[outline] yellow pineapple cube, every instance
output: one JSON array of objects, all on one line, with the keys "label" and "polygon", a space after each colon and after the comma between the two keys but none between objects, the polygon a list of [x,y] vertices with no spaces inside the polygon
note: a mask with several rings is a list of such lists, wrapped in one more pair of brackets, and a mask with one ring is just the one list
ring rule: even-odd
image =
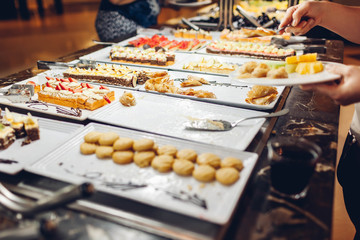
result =
[{"label": "yellow pineapple cube", "polygon": [[296,72],[303,75],[304,74],[309,74],[310,72],[310,64],[306,62],[301,62],[300,64],[299,62],[295,70]]},{"label": "yellow pineapple cube", "polygon": [[290,73],[294,73],[298,64],[296,63],[294,64],[286,64],[285,67],[286,72],[290,74]]},{"label": "yellow pineapple cube", "polygon": [[285,61],[287,65],[288,64],[294,64],[298,63],[298,59],[297,56],[289,56],[291,57],[286,57]]},{"label": "yellow pineapple cube", "polygon": [[322,72],[324,68],[322,62],[318,61],[314,62],[311,62],[310,70],[310,74],[314,74],[320,72]]},{"label": "yellow pineapple cube", "polygon": [[311,54],[306,54],[298,56],[297,55],[298,61],[299,62],[315,62],[317,59],[317,53],[309,53]]}]

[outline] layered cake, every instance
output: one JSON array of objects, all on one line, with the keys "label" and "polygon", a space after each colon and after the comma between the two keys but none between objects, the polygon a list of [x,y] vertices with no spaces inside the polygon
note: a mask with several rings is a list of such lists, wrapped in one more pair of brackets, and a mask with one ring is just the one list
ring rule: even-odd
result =
[{"label": "layered cake", "polygon": [[205,31],[201,29],[199,31],[183,29],[178,29],[174,32],[174,36],[180,38],[200,39],[212,40],[212,37],[208,31]]},{"label": "layered cake", "polygon": [[[193,39],[189,41],[181,40],[183,41],[173,40],[169,40],[167,37],[163,36],[155,35],[150,38],[148,37],[141,37],[131,41],[129,41],[129,44],[135,47],[140,48],[150,47],[152,48],[161,47],[167,50],[176,51],[174,50],[187,51],[192,51],[200,48],[206,44],[206,40],[200,40],[195,38],[196,36],[196,31],[193,35],[192,33],[194,39]],[[209,37],[206,38],[207,40]]]},{"label": "layered cake", "polygon": [[37,119],[33,117],[29,112],[28,115],[28,116],[24,118],[24,126],[28,139],[31,139],[29,140],[34,141],[40,139],[40,134],[39,127]]},{"label": "layered cake", "polygon": [[81,80],[92,81],[106,84],[126,86],[127,87],[134,87],[138,84],[143,84],[149,79],[157,75],[162,75],[167,73],[163,71],[157,72],[150,72],[142,70],[136,70],[122,65],[102,64],[98,64],[95,69],[73,68],[69,68],[63,73],[64,77],[71,79],[77,79]]},{"label": "layered cake", "polygon": [[235,70],[235,65],[233,64],[223,63],[214,58],[204,59],[206,58],[202,58],[198,61],[193,61],[188,63],[183,66],[183,69],[191,70],[196,71],[210,72],[215,73],[228,74]]},{"label": "layered cake", "polygon": [[38,94],[38,100],[46,102],[69,107],[73,108],[77,108],[90,110],[94,110],[101,107],[114,100],[115,100],[115,96],[114,91],[109,90],[106,86],[95,86],[88,83],[78,83],[75,79],[69,78],[60,79],[56,78],[52,78],[48,77],[48,81],[42,90]]},{"label": "layered cake", "polygon": [[274,45],[268,45],[270,46],[259,44],[239,42],[219,41],[214,41],[205,48],[208,53],[218,54],[241,55],[259,58],[268,59],[279,60],[283,60],[287,57],[295,55],[296,53],[294,49],[284,49],[278,48]]},{"label": "layered cake", "polygon": [[110,58],[112,61],[116,61],[134,63],[146,64],[153,65],[166,66],[174,64],[175,58],[175,54],[164,50],[159,48],[159,49],[150,48],[146,49],[124,47],[120,46],[114,46],[110,51]]},{"label": "layered cake", "polygon": [[8,126],[6,126],[0,123],[0,149],[3,149],[1,150],[8,148],[15,140],[15,133],[14,129]]}]

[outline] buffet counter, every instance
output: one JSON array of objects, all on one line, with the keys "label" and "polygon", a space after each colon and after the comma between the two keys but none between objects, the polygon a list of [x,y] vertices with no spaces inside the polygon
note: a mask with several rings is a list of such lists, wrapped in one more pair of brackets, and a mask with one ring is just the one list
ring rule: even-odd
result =
[{"label": "buffet counter", "polygon": [[[48,229],[48,239],[238,239],[329,239],[331,235],[334,181],[336,158],[339,108],[328,98],[313,92],[305,92],[296,86],[284,88],[274,108],[270,111],[275,112],[287,107],[290,111],[288,115],[277,118],[267,119],[245,150],[246,152],[255,153],[259,156],[240,198],[236,200],[236,205],[228,221],[220,224],[176,211],[172,211],[129,198],[114,195],[108,192],[98,191],[89,198],[57,208],[53,211],[22,219],[16,218],[16,214],[11,214],[3,209],[0,224],[1,231],[14,229],[13,233],[20,239],[39,238],[41,229]],[[296,201],[285,199],[272,192],[270,186],[269,164],[266,143],[275,136],[286,136],[303,137],[318,144],[323,152],[316,166],[314,175],[311,180],[307,197]],[[26,171],[22,171],[13,175],[1,173],[0,180],[9,190],[32,199],[41,199],[69,185],[66,181],[61,181]],[[328,40],[326,44],[328,54],[320,55],[322,61],[330,61],[341,62],[344,48],[342,41]],[[8,76],[0,84],[4,87],[35,76],[43,71],[35,67]],[[67,62],[105,47],[96,45],[58,59],[58,61]],[[71,119],[64,119],[35,112],[35,116],[51,118],[62,121],[80,123]],[[40,219],[52,219],[57,227],[49,227]],[[85,125],[97,121],[86,120],[79,124]],[[21,109],[10,108],[11,111],[26,112]]]}]

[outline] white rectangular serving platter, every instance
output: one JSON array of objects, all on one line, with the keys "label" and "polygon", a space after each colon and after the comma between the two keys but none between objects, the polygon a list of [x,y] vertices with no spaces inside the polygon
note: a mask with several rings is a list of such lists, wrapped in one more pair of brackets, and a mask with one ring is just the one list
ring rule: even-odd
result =
[{"label": "white rectangular serving platter", "polygon": [[[252,86],[247,84],[241,84],[241,83],[232,81],[232,79],[223,76],[207,75],[202,74],[185,72],[175,71],[169,71],[170,79],[186,79],[190,75],[201,77],[208,81],[212,82],[216,82],[215,84],[205,85],[193,87],[181,88],[185,90],[186,89],[191,88],[195,90],[203,90],[207,91],[212,92],[216,95],[216,99],[206,98],[199,98],[192,96],[165,93],[172,96],[191,99],[199,101],[219,104],[229,106],[252,109],[259,110],[270,110],[274,108],[280,97],[285,88],[284,86],[280,86],[276,87],[278,92],[277,98],[272,102],[268,105],[259,105],[247,103],[245,100],[247,98],[247,94],[251,89]],[[146,91],[144,85],[139,85],[138,88],[141,91]],[[175,86],[180,87],[181,81],[174,81]]]},{"label": "white rectangular serving platter", "polygon": [[84,127],[83,125],[42,118],[35,117],[39,120],[38,121],[40,133],[40,140],[32,141],[30,144],[22,146],[21,145],[25,138],[16,139],[8,148],[0,151],[0,160],[10,160],[15,162],[8,164],[0,161],[0,171],[9,174],[15,174],[19,172],[27,166],[32,164],[38,160],[46,154],[60,147],[63,141],[82,129]]},{"label": "white rectangular serving platter", "polygon": [[[13,103],[9,100],[5,98],[0,98],[0,103],[5,106],[14,107],[23,109],[34,112],[37,112],[58,117],[72,119],[79,121],[87,120],[88,116],[101,110],[101,108],[96,109],[92,111],[83,109],[81,109],[81,116],[77,115],[75,110],[68,107],[43,102],[41,103]],[[47,71],[47,72],[17,83],[18,84],[25,84],[29,81],[33,81],[37,84],[44,84],[46,81],[45,76],[58,76],[52,71]],[[117,93],[116,88],[110,88],[109,89],[115,91],[115,99],[119,100],[119,96]],[[36,101],[37,101],[37,94],[33,94],[35,95],[30,99]],[[68,113],[64,113],[58,110],[64,110]],[[3,89],[11,88],[11,85],[4,88]]]},{"label": "white rectangular serving platter", "polygon": [[[270,110],[274,108],[282,93],[285,87],[281,86],[277,87],[278,92],[278,96],[273,102],[268,105],[260,105],[250,104],[245,101],[248,92],[252,86],[247,84],[243,84],[228,77],[205,74],[194,73],[179,71],[168,71],[171,79],[181,79],[186,78],[190,75],[201,77],[208,81],[213,82],[225,85],[217,85],[215,84],[198,86],[196,87],[188,87],[197,90],[203,90],[212,92],[216,95],[216,99],[203,98],[199,98],[192,96],[181,95],[177,94],[165,93],[160,93],[153,91],[148,91],[145,89],[145,85],[138,85],[135,87],[125,87],[116,85],[112,85],[104,84],[104,85],[116,88],[124,88],[132,90],[139,90],[145,92],[150,92],[156,94],[166,95],[174,97],[191,99],[204,102],[208,102],[213,103],[230,106],[259,110]],[[55,76],[62,77],[63,70],[52,70],[46,72],[39,75],[39,77],[44,76]],[[159,69],[145,69],[142,67],[137,67],[133,66],[132,69],[135,69],[151,71],[159,71]],[[178,87],[180,87],[180,81],[174,81],[174,84]],[[186,88],[180,88],[183,89],[188,89]]]},{"label": "white rectangular serving platter", "polygon": [[[89,119],[96,121],[123,127],[164,135],[188,140],[210,144],[217,146],[230,147],[239,150],[245,150],[260,129],[265,120],[264,118],[254,119],[245,121],[230,131],[202,131],[186,130],[183,125],[188,121],[192,119],[219,119],[233,121],[249,116],[266,115],[266,113],[257,111],[214,104],[197,101],[193,101],[189,99],[176,98],[158,94],[153,94],[137,91],[130,91],[136,99],[136,106],[124,107],[119,101],[115,101],[113,104],[106,106],[100,111],[89,116]],[[120,93],[126,91],[130,90],[118,89]]]},{"label": "white rectangular serving platter", "polygon": [[[234,209],[243,192],[256,163],[258,158],[258,154],[219,147],[215,148],[211,145],[197,143],[150,134],[131,130],[98,124],[90,123],[78,133],[65,141],[56,149],[25,170],[38,174],[75,184],[87,181],[92,182],[97,190],[136,201],[153,206],[219,224],[225,224],[229,220]],[[159,173],[150,167],[140,168],[133,163],[122,165],[115,164],[112,160],[100,160],[94,155],[81,155],[79,148],[85,135],[91,131],[110,132],[118,133],[122,137],[128,137],[135,140],[143,138],[153,139],[158,146],[171,144],[178,149],[190,148],[195,150],[198,154],[209,152],[216,154],[221,158],[229,156],[240,158],[243,162],[244,168],[240,173],[240,178],[236,183],[230,186],[225,186],[215,181],[207,184],[196,181],[193,177],[179,176],[173,172],[165,173]]]},{"label": "white rectangular serving platter", "polygon": [[[137,63],[119,62],[115,61],[111,61],[110,56],[110,51],[112,47],[110,46],[105,48],[104,48],[89,54],[83,56],[79,58],[85,60],[92,60],[101,63],[114,64],[118,64],[130,66],[140,66],[146,68],[168,69],[172,66],[176,65],[178,62],[182,62],[184,57],[186,58],[186,57],[190,55],[188,53],[184,53],[184,54],[177,56],[181,53],[175,53],[175,62],[173,65],[165,66],[154,65]],[[193,56],[192,54],[189,56]],[[127,40],[125,41],[130,41],[128,40]]]}]

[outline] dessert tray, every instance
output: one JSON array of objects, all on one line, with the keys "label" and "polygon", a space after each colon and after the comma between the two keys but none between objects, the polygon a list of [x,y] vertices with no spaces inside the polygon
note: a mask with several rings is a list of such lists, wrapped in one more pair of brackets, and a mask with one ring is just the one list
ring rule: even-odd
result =
[{"label": "dessert tray", "polygon": [[[207,74],[207,75],[202,74],[185,72],[177,71],[169,71],[170,78],[175,80],[174,82],[175,86],[180,87],[181,82],[183,79],[187,79],[188,75],[194,76],[201,77],[210,82],[211,84],[194,87],[181,88],[183,89],[192,88],[196,90],[199,89],[206,91],[212,92],[216,95],[216,99],[208,98],[199,98],[192,96],[183,95],[167,93],[164,94],[176,97],[185,98],[191,99],[199,101],[213,103],[230,106],[244,108],[259,110],[269,110],[273,109],[276,105],[285,87],[281,86],[277,87],[278,94],[276,99],[268,105],[262,105],[250,104],[245,101],[247,94],[250,90],[252,86],[248,84],[243,84],[236,82],[229,78],[224,76],[219,76]],[[149,91],[145,90],[144,85],[137,86],[140,91],[144,91],[156,93],[157,92]]]},{"label": "dessert tray", "polygon": [[[236,71],[231,73],[228,77],[231,79],[231,83],[235,85],[240,85],[245,84],[250,86],[253,85],[279,86],[290,86],[310,84],[327,82],[337,80],[341,78],[341,76],[337,74],[330,73],[324,69],[323,71],[318,73],[312,74],[308,74],[302,75],[298,73],[291,73],[288,78],[279,79],[265,78],[238,78],[237,75],[238,75]],[[328,63],[323,63],[326,64]]]},{"label": "dessert tray", "polygon": [[186,130],[183,124],[192,119],[220,119],[232,121],[245,117],[266,114],[258,111],[219,105],[179,98],[174,98],[158,94],[151,94],[138,91],[120,90],[119,88],[119,92],[131,92],[136,101],[136,105],[131,107],[125,107],[118,101],[105,107],[100,111],[89,116],[90,120],[153,133],[199,142],[210,144],[218,146],[229,147],[239,150],[245,150],[260,129],[265,120],[264,118],[245,121],[237,127],[230,131],[222,132],[198,131]]},{"label": "dessert tray", "polygon": [[[9,100],[5,98],[0,98],[0,105],[5,106],[14,107],[27,110],[28,111],[36,112],[48,115],[64,118],[73,119],[79,121],[83,121],[87,119],[89,115],[90,115],[101,110],[102,107],[92,111],[84,109],[81,109],[81,111],[72,108],[54,104],[50,103],[41,102],[37,101],[37,94],[35,93],[30,102],[22,103],[14,103]],[[45,74],[39,74],[39,75],[17,83],[18,84],[26,84],[29,80],[37,84],[46,84]],[[111,88],[115,93],[115,99],[120,99],[115,89]],[[2,89],[8,89],[13,85],[10,85]],[[46,72],[52,72],[51,70]]]},{"label": "dessert tray", "polygon": [[[142,203],[218,224],[224,224],[229,220],[236,205],[243,192],[256,163],[258,158],[257,154],[220,147],[215,148],[211,145],[197,143],[171,138],[141,132],[98,124],[90,123],[80,132],[70,137],[53,151],[31,166],[27,167],[27,171],[75,184],[90,180],[95,186],[97,190],[136,201]],[[243,161],[244,167],[237,182],[229,186],[224,186],[218,182],[204,183],[199,182],[192,177],[182,177],[173,172],[165,173],[159,173],[151,167],[139,168],[133,163],[122,165],[115,164],[112,160],[100,160],[94,155],[82,155],[79,149],[85,135],[91,131],[108,132],[113,132],[122,137],[128,137],[133,139],[148,138],[153,139],[159,146],[171,144],[179,149],[189,148],[193,149],[199,154],[207,152],[212,152],[222,158],[229,156],[233,156]]]},{"label": "dessert tray", "polygon": [[83,128],[83,125],[48,119],[35,117],[38,121],[40,133],[40,139],[32,142],[27,145],[21,146],[24,138],[20,139],[16,139],[8,148],[4,150],[0,150],[0,172],[4,172],[10,174],[15,174],[22,170],[27,166],[34,163],[46,154],[61,146],[61,143],[70,136]]},{"label": "dessert tray", "polygon": [[[176,94],[166,93],[164,94],[172,97],[185,98],[200,101],[213,103],[230,106],[237,107],[259,110],[270,110],[274,108],[285,87],[279,86],[278,88],[277,86],[278,96],[273,102],[268,105],[260,105],[250,104],[245,101],[248,92],[252,88],[246,84],[242,84],[238,82],[233,82],[229,77],[206,74],[202,73],[198,73],[179,71],[168,71],[169,76],[170,74],[170,79],[174,79],[174,83],[176,87],[180,87],[181,82],[185,79],[190,75],[194,76],[201,77],[210,82],[210,85],[205,85],[193,87],[181,88],[182,89],[186,89],[191,88],[195,90],[203,90],[207,91],[212,92],[216,95],[216,99],[206,98],[199,98],[192,96]],[[145,85],[138,85],[135,87],[128,87],[103,84],[104,85],[116,88],[123,88],[131,90],[138,90],[143,92],[147,92],[151,93],[164,95],[163,93],[159,93],[155,91],[149,91],[145,89]],[[39,75],[42,76],[62,76],[62,70],[51,70]],[[132,69],[138,69],[150,71],[160,71],[157,69],[144,69],[143,67],[139,67],[133,66]]]}]

